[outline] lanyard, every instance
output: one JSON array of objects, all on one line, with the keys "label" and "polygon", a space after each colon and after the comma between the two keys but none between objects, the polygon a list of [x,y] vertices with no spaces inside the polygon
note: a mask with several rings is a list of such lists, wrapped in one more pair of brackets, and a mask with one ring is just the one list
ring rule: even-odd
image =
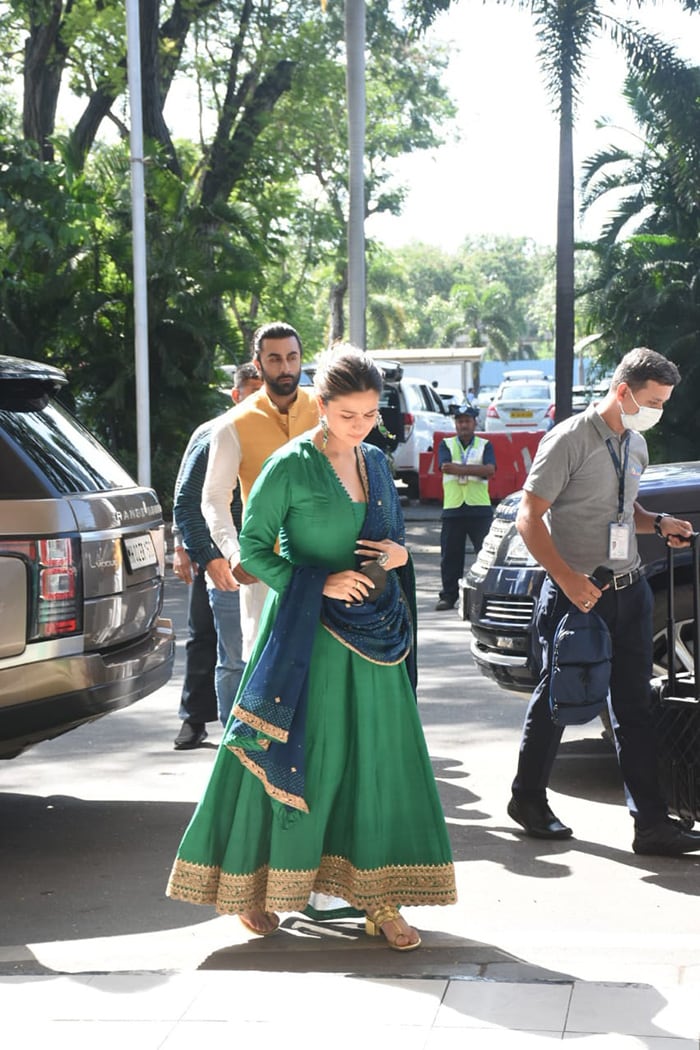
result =
[{"label": "lanyard", "polygon": [[611,439],[609,437],[605,442],[612,460],[618,480],[618,523],[622,524],[624,516],[624,491],[625,477],[628,465],[630,435],[629,431],[622,440],[623,449],[623,459],[622,464],[615,450]]},{"label": "lanyard", "polygon": [[468,445],[464,448],[458,438],[458,442],[461,448],[461,460],[463,465],[468,465],[470,460],[470,454],[474,448],[475,442],[474,438],[472,438]]}]

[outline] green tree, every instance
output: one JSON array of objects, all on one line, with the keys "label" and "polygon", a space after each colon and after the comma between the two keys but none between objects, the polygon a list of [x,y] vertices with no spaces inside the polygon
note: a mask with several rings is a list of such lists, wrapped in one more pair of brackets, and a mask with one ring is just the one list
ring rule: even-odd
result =
[{"label": "green tree", "polygon": [[[324,17],[316,0],[294,0],[283,8],[245,0],[174,2],[163,11],[151,0],[140,2],[145,133],[147,137],[148,288],[154,470],[165,497],[187,432],[210,411],[218,361],[242,357],[258,322],[282,315],[297,323],[313,353],[328,335],[327,316],[318,316],[316,302],[343,275],[347,190],[342,17],[335,8]],[[14,55],[25,86],[21,134],[4,139],[8,167],[0,172],[5,193],[0,210],[0,240],[5,274],[0,293],[7,312],[2,323],[6,341],[72,368],[79,410],[130,466],[134,460],[132,313],[129,172],[123,100],[125,85],[125,34],[123,6],[68,0],[47,6],[18,0],[1,12],[6,41],[27,39],[26,49]],[[388,160],[405,150],[437,143],[439,124],[452,112],[439,81],[441,58],[409,39],[383,1],[372,6],[367,46],[378,76],[369,101],[372,132],[368,147],[368,208],[400,208],[401,193],[390,188]],[[199,87],[201,142],[172,139],[164,112],[177,79],[191,79]],[[69,84],[84,108],[62,137],[55,133],[60,93]],[[122,143],[107,149],[97,136],[107,121],[116,128]],[[322,190],[309,194],[311,180]]]},{"label": "green tree", "polygon": [[661,77],[629,78],[626,91],[638,125],[634,149],[611,148],[600,150],[585,163],[584,207],[589,208],[612,195],[610,217],[592,248],[598,261],[598,272],[589,280],[587,297],[592,307],[592,323],[602,334],[603,360],[612,368],[625,351],[636,345],[650,345],[678,363],[683,379],[651,438],[656,459],[696,458],[700,453],[700,428],[697,411],[700,381],[700,168],[696,162],[700,152],[700,70],[688,70],[686,90],[679,99],[675,80],[669,84]]},{"label": "green tree", "polygon": [[[604,32],[621,48],[630,68],[640,74],[662,76],[669,82],[675,75],[682,83],[685,67],[672,47],[653,34],[647,33],[635,21],[622,19],[614,8],[606,9],[596,0],[516,0],[519,6],[531,12],[540,47],[538,57],[548,91],[559,122],[559,149],[556,262],[556,305],[555,340],[557,417],[561,419],[570,414],[575,324],[574,220],[575,216],[574,190],[573,138],[577,102],[584,88],[586,61],[593,41]],[[430,24],[438,12],[449,7],[450,0],[411,0],[410,5],[416,24],[424,27]],[[681,0],[681,6],[688,11],[696,11],[700,6],[700,0]]]}]

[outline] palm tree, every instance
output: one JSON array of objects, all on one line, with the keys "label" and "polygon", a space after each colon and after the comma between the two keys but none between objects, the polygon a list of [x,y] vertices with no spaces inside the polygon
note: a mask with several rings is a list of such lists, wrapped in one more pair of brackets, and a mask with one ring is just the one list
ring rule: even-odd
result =
[{"label": "palm tree", "polygon": [[[626,80],[624,95],[633,113],[638,130],[634,132],[626,130],[627,148],[617,144],[606,146],[585,160],[582,167],[582,212],[586,211],[610,195],[615,200],[597,242],[599,247],[613,244],[634,233],[674,235],[687,240],[696,240],[700,234],[700,108],[690,100],[700,99],[700,68],[688,69],[688,90],[680,108],[674,95],[667,97],[663,84],[654,85],[631,74]],[[611,128],[611,121],[601,120],[598,127]]]},{"label": "palm tree", "polygon": [[[622,19],[611,5],[607,9],[596,0],[495,0],[500,3],[513,2],[531,12],[539,45],[539,57],[547,88],[559,121],[559,170],[557,216],[555,352],[555,370],[557,418],[562,419],[571,414],[571,402],[574,354],[574,185],[573,140],[576,106],[583,87],[586,60],[594,40],[604,32],[621,48],[631,69],[643,76],[663,76],[670,82],[676,74],[680,80],[687,69],[677,56],[674,49],[655,35],[647,32],[634,21]],[[422,28],[429,26],[440,11],[450,6],[450,0],[409,0],[409,9],[415,23]],[[679,0],[686,11],[700,10],[700,0]]]},{"label": "palm tree", "polygon": [[494,281],[479,289],[471,284],[457,284],[452,288],[451,296],[456,304],[463,312],[465,326],[468,336],[468,345],[488,347],[490,356],[496,360],[509,361],[513,355],[512,351],[519,334],[514,324],[514,311],[511,293],[506,284],[500,281]]},{"label": "palm tree", "polygon": [[[587,289],[593,305],[594,323],[616,355],[634,345],[652,345],[679,365],[683,379],[654,437],[655,458],[672,459],[696,458],[700,444],[700,421],[697,410],[700,387],[698,352],[700,345],[700,81],[700,68],[687,71],[688,86],[680,106],[673,83],[670,93],[661,78],[628,77],[625,93],[640,125],[634,148],[613,147],[599,151],[584,164],[584,209],[614,193],[610,218],[593,247],[598,259],[598,273]],[[616,363],[608,350],[609,364]]]}]

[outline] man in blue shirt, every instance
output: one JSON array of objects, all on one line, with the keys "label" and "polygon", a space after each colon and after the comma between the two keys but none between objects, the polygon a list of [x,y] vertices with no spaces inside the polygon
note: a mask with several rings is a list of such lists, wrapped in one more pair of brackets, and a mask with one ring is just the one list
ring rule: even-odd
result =
[{"label": "man in blue shirt", "polygon": [[478,409],[466,402],[454,410],[456,437],[443,439],[438,450],[438,461],[443,477],[443,504],[441,534],[441,569],[442,587],[435,611],[444,611],[454,608],[458,597],[458,585],[464,571],[465,549],[467,537],[471,540],[475,553],[479,551],[490,526],[493,517],[488,484],[496,469],[495,455],[491,443],[475,434]]},{"label": "man in blue shirt", "polygon": [[[226,723],[243,671],[239,591],[222,591],[212,586],[206,575],[206,566],[212,559],[221,557],[221,553],[212,539],[201,511],[202,490],[207,468],[212,429],[217,420],[209,420],[193,433],[183,456],[176,483],[173,519],[174,554],[173,571],[190,586],[188,610],[188,639],[186,645],[186,666],[180,706],[181,728],[174,742],[175,750],[189,750],[197,747],[207,738],[206,722],[217,720]],[[253,362],[246,362],[236,370],[232,398],[237,404],[260,388],[262,381]],[[236,486],[230,510],[238,529],[241,523],[240,492]]]}]

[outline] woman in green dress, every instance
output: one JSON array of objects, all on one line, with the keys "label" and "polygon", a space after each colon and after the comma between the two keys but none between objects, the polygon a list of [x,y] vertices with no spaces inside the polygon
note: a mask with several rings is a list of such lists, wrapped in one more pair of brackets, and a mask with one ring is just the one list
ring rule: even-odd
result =
[{"label": "woman in green dress", "polygon": [[256,934],[272,933],[279,923],[277,912],[303,911],[312,893],[337,896],[365,914],[368,934],[382,934],[394,950],[417,949],[421,938],[397,911],[401,905],[452,904],[456,899],[454,873],[448,837],[415,701],[415,587],[399,501],[384,453],[362,442],[377,421],[382,376],[368,355],[347,346],[328,352],[314,379],[323,417],[320,427],[287,444],[268,460],[249,497],[240,539],[242,565],[271,587],[259,635],[245,672],[207,789],[182,840],[168,886],[168,896],[197,903],[214,904],[220,913],[236,914]]}]

